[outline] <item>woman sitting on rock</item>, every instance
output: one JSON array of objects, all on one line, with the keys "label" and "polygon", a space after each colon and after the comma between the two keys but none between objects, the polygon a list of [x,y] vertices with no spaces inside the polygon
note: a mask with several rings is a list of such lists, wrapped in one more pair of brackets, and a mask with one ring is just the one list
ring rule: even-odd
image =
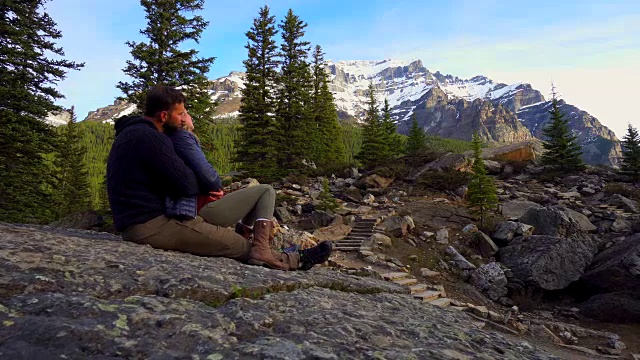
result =
[{"label": "woman sitting on rock", "polygon": [[221,227],[235,226],[235,231],[221,231],[215,236],[222,248],[226,244],[242,241],[247,243],[253,234],[253,241],[246,256],[247,263],[283,270],[307,270],[318,264],[326,262],[332,251],[331,242],[323,242],[312,248],[291,252],[280,252],[270,249],[270,243],[273,238],[272,229],[273,225],[272,221],[275,204],[275,191],[270,185],[259,184],[224,195],[220,178],[217,172],[207,160],[200,147],[199,141],[193,132],[194,126],[190,115],[186,114],[181,129],[167,129],[166,133],[173,143],[176,153],[196,175],[201,195],[196,198],[181,198],[174,201],[167,199],[166,215],[173,218],[194,219],[199,215],[207,223]]}]

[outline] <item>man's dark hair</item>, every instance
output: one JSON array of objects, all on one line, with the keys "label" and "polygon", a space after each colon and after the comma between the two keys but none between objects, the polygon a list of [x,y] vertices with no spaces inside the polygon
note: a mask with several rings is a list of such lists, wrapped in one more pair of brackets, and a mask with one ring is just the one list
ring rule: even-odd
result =
[{"label": "man's dark hair", "polygon": [[172,87],[163,85],[157,85],[152,87],[147,94],[145,104],[145,110],[144,114],[149,117],[154,117],[159,112],[164,111],[168,111],[172,105],[186,102],[185,96],[178,90]]}]

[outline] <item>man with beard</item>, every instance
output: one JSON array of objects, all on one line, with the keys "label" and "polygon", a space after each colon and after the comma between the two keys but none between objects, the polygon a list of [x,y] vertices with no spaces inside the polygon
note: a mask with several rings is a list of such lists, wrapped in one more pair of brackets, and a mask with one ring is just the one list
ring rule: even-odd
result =
[{"label": "man with beard", "polygon": [[[184,95],[178,90],[167,86],[157,85],[147,93],[144,116],[134,116],[118,120],[115,125],[116,137],[109,155],[107,167],[107,189],[116,229],[122,233],[124,240],[149,245],[156,248],[186,252],[202,256],[222,256],[272,268],[286,270],[309,269],[314,265],[326,261],[332,251],[330,243],[322,244],[310,249],[285,253],[274,251],[269,248],[275,194],[270,186],[230,194],[208,206],[207,216],[213,223],[208,223],[200,216],[195,216],[197,209],[196,196],[220,189],[204,189],[198,180],[205,166],[209,175],[218,175],[206,161],[196,139],[184,130],[180,130],[187,116]],[[189,204],[194,207],[194,218],[189,218],[168,212],[165,206],[167,198]],[[253,220],[253,244],[249,239],[226,227],[244,218]],[[174,142],[166,136],[166,132],[170,133]],[[212,183],[220,184],[219,180]]]}]

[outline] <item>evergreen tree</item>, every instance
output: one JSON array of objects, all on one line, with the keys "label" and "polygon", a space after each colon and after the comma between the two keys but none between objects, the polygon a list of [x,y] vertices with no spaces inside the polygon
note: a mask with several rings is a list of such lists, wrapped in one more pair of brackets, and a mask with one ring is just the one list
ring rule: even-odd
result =
[{"label": "evergreen tree", "polygon": [[375,89],[372,83],[368,87],[369,98],[367,102],[367,109],[365,117],[365,124],[362,131],[362,145],[360,150],[356,157],[365,167],[370,167],[385,159],[388,148],[384,141],[385,131],[379,118],[377,101],[375,97]]},{"label": "evergreen tree", "polygon": [[343,161],[345,154],[345,147],[341,140],[342,130],[339,123],[337,111],[333,96],[328,87],[328,78],[327,73],[324,67],[324,54],[320,46],[317,45],[313,54],[313,93],[312,99],[313,113],[313,121],[312,126],[315,130],[313,160],[318,164],[324,167],[337,164]]},{"label": "evergreen tree", "polygon": [[640,136],[637,129],[630,124],[629,123],[627,133],[623,140],[623,160],[621,168],[622,172],[631,175],[635,181],[640,180]]},{"label": "evergreen tree", "polygon": [[468,187],[468,193],[467,195],[469,203],[480,216],[482,225],[485,225],[486,215],[487,211],[495,207],[498,203],[497,190],[493,179],[487,174],[484,161],[481,156],[482,152],[482,143],[477,131],[473,136],[474,163],[472,167],[473,171],[473,175]]},{"label": "evergreen tree", "polygon": [[100,184],[99,200],[97,210],[103,213],[108,213],[111,211],[109,202],[108,197],[107,185],[106,172]]},{"label": "evergreen tree", "polygon": [[396,156],[402,153],[403,149],[401,136],[396,132],[397,128],[391,116],[391,109],[388,101],[385,97],[384,104],[382,110],[382,120],[381,125],[383,129],[383,142],[386,146],[386,150],[384,154],[384,158],[391,158]]},{"label": "evergreen tree", "polygon": [[417,119],[415,113],[412,116],[412,125],[409,131],[405,152],[410,155],[415,155],[426,146],[426,136],[423,130],[419,127]]},{"label": "evergreen tree", "polygon": [[[102,209],[104,203],[100,198],[106,195],[106,188],[102,187],[102,183],[106,175],[106,162],[108,154],[114,139],[114,128],[111,124],[96,122],[83,121],[76,124],[81,138],[80,142],[86,150],[83,160],[86,165],[92,209],[98,210]],[[58,127],[61,137],[65,127]]]},{"label": "evergreen tree", "polygon": [[344,123],[341,124],[342,136],[342,143],[345,149],[344,163],[352,166],[356,166],[357,161],[356,156],[360,151],[362,144],[362,127],[358,124]]},{"label": "evergreen tree", "polygon": [[209,23],[199,16],[188,17],[184,14],[204,10],[204,0],[139,0],[146,13],[147,27],[140,32],[148,38],[149,43],[128,41],[126,44],[131,48],[132,60],[127,60],[127,66],[123,69],[124,73],[133,79],[131,82],[120,82],[116,85],[124,94],[124,98],[137,105],[139,111],[143,110],[147,90],[157,84],[180,87],[187,97],[187,109],[195,121],[212,121],[214,108],[209,92],[210,85],[206,75],[215,58],[197,58],[198,51],[193,48],[182,52],[180,45],[187,41],[199,42],[202,33]]},{"label": "evergreen tree", "polygon": [[268,6],[260,9],[259,16],[254,20],[252,28],[246,33],[249,42],[245,47],[248,51],[248,58],[243,61],[246,71],[246,78],[242,92],[242,100],[239,118],[242,125],[237,142],[236,160],[240,165],[240,169],[246,171],[252,176],[260,178],[273,178],[277,169],[277,161],[278,141],[277,137],[278,125],[275,118],[275,92],[277,78],[278,58],[277,49],[274,38],[277,33],[275,26],[275,17],[270,15]]},{"label": "evergreen tree", "polygon": [[57,171],[57,182],[56,186],[57,198],[57,204],[56,208],[58,217],[63,217],[72,213],[88,210],[90,206],[90,197],[87,167],[84,161],[86,150],[81,141],[81,136],[76,119],[74,107],[69,110],[71,117],[67,125],[63,127],[55,164]]},{"label": "evergreen tree", "polygon": [[559,101],[554,90],[552,101],[552,107],[549,112],[551,117],[551,123],[542,132],[547,139],[543,142],[543,146],[546,151],[542,156],[542,164],[552,166],[564,171],[576,171],[584,169],[585,166],[581,158],[582,153],[580,145],[577,142],[577,138],[569,132],[568,123],[560,109]]},{"label": "evergreen tree", "polygon": [[303,169],[304,159],[308,157],[312,142],[308,141],[314,133],[311,120],[311,93],[313,85],[310,67],[307,58],[309,50],[309,42],[303,40],[306,24],[290,9],[280,25],[282,40],[280,57],[282,66],[280,71],[276,113],[279,130],[278,144],[279,166],[286,172]]},{"label": "evergreen tree", "polygon": [[[56,40],[63,37],[44,7],[46,0],[31,0],[29,1],[0,1],[0,87],[0,159],[0,220],[14,222],[46,222],[52,220],[52,187],[54,183],[53,170],[45,155],[54,153],[57,138],[53,129],[42,121],[49,113],[61,110],[53,101],[64,97],[54,87],[57,82],[64,79],[67,71],[80,69],[84,64],[64,60],[64,50],[56,45]],[[47,52],[56,55],[52,58],[46,57]]]}]

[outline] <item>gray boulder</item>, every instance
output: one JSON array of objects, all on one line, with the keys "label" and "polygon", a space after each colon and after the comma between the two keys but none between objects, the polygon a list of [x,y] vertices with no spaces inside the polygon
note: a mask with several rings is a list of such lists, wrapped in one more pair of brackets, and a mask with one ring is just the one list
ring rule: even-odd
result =
[{"label": "gray boulder", "polygon": [[632,200],[625,197],[619,194],[613,194],[609,200],[609,204],[617,206],[624,210],[628,212],[635,213],[640,213],[640,209],[637,201]]},{"label": "gray boulder", "polygon": [[640,323],[640,290],[626,291],[604,294],[595,295],[585,302],[579,305],[580,314],[599,321],[610,323]]},{"label": "gray boulder", "polygon": [[568,208],[562,210],[568,217],[577,223],[580,230],[586,232],[592,232],[596,231],[597,227],[590,221],[588,217],[578,212]]},{"label": "gray boulder", "polygon": [[584,233],[581,229],[580,224],[561,210],[557,208],[547,207],[542,208],[531,208],[518,220],[521,222],[533,226],[534,228],[533,235],[546,235],[556,237],[584,237]]},{"label": "gray boulder", "polygon": [[317,228],[329,226],[334,219],[335,216],[331,214],[324,211],[319,210],[315,210],[310,216],[303,219],[298,222],[299,226],[302,230],[306,230],[317,229]]},{"label": "gray boulder", "polygon": [[528,236],[532,235],[534,228],[530,225],[522,223],[510,221],[506,221],[498,224],[493,234],[493,238],[501,244],[505,245],[517,236]]},{"label": "gray boulder", "polygon": [[619,233],[626,233],[631,231],[632,224],[623,217],[621,216],[617,216],[614,222],[612,223],[610,228],[612,232]]},{"label": "gray boulder", "polygon": [[502,248],[499,252],[500,261],[512,270],[513,275],[518,279],[539,288],[547,290],[556,290],[564,288],[574,281],[578,280],[583,274],[586,267],[590,264],[595,252],[595,248],[592,243],[583,239],[558,237],[541,235],[526,236],[515,238],[507,247]]},{"label": "gray boulder", "polygon": [[407,234],[409,230],[409,225],[408,221],[404,218],[400,216],[390,216],[383,221],[378,227],[383,229],[387,233],[395,237],[401,237]]},{"label": "gray boulder", "polygon": [[449,238],[449,233],[447,229],[445,228],[440,228],[436,233],[436,241],[441,244],[448,244]]},{"label": "gray boulder", "polygon": [[501,173],[502,169],[502,165],[499,162],[491,160],[485,160],[484,163],[488,174],[496,175]]},{"label": "gray boulder", "polygon": [[581,280],[592,293],[598,293],[622,291],[630,289],[640,289],[640,233],[629,237],[617,243],[596,255]]},{"label": "gray boulder", "polygon": [[491,257],[497,253],[499,249],[497,245],[493,242],[489,236],[480,231],[474,233],[472,237],[471,246],[476,249],[477,252],[484,257],[488,258]]},{"label": "gray boulder", "polygon": [[470,160],[464,154],[447,153],[439,158],[425,165],[414,173],[410,174],[407,178],[407,180],[414,181],[420,177],[424,173],[428,171],[459,171],[468,168],[470,164]]},{"label": "gray boulder", "polygon": [[476,266],[471,263],[454,248],[452,246],[448,246],[446,250],[444,251],[451,256],[454,263],[460,270],[471,270],[476,269]]},{"label": "gray boulder", "polygon": [[531,201],[519,200],[512,200],[501,204],[501,211],[502,215],[508,219],[518,219],[523,215],[531,208],[541,208],[542,206],[537,203]]},{"label": "gray boulder", "polygon": [[477,269],[471,274],[470,281],[471,284],[483,292],[491,300],[495,301],[502,297],[507,295],[508,291],[506,287],[507,283],[507,279],[502,268],[495,262],[493,262],[488,264],[484,265]]},{"label": "gray boulder", "polygon": [[275,216],[280,222],[285,223],[290,223],[293,219],[286,207],[285,207],[279,206],[281,207],[276,207],[274,213]]}]

